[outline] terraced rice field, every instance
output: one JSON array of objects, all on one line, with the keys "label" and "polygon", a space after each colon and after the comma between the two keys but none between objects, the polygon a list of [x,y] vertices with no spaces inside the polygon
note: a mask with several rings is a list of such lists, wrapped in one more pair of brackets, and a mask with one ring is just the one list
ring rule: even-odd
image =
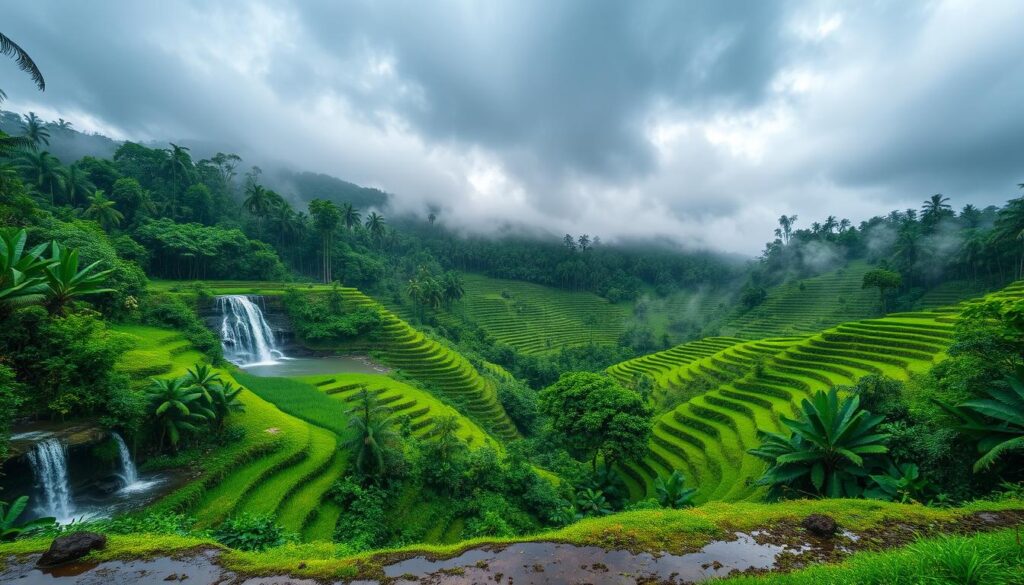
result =
[{"label": "terraced rice field", "polygon": [[135,347],[126,353],[117,367],[121,371],[129,375],[136,383],[143,384],[148,383],[148,377],[179,376],[195,364],[208,362],[206,356],[194,349],[184,335],[172,330],[140,325],[117,324],[111,327],[114,331],[126,335]]},{"label": "terraced rice field", "polygon": [[278,295],[283,294],[287,288],[296,288],[301,290],[320,291],[330,290],[333,286],[317,283],[275,282],[271,281],[218,281],[214,280],[192,281],[170,280],[151,280],[149,286],[150,290],[161,292],[189,292],[195,284],[200,284],[214,295],[228,295],[233,294],[244,295]]},{"label": "terraced rice field", "polygon": [[490,278],[480,275],[464,274],[465,295],[462,301],[467,317],[478,324],[497,340],[527,354],[535,354],[556,351],[564,347],[583,345],[591,342],[599,344],[615,344],[625,328],[626,310],[624,306],[613,304],[591,293],[576,293],[524,282]]},{"label": "terraced rice field", "polygon": [[977,297],[985,293],[987,289],[983,283],[975,281],[947,281],[925,293],[917,303],[918,308],[927,309],[954,305],[966,299]]},{"label": "terraced rice field", "polygon": [[843,268],[811,278],[792,282],[770,289],[766,300],[759,306],[735,318],[728,320],[721,328],[721,334],[749,339],[810,334],[841,322],[865,318],[877,315],[879,308],[877,289],[862,289],[863,275],[873,268],[865,262],[857,261],[849,264]]},{"label": "terraced rice field", "polygon": [[341,288],[340,292],[346,304],[352,307],[373,307],[379,311],[384,323],[373,339],[350,344],[345,348],[373,352],[375,357],[441,394],[456,405],[487,431],[500,439],[506,440],[516,438],[519,434],[498,400],[496,390],[465,358],[415,329],[378,303],[354,288]]},{"label": "terraced rice field", "polygon": [[[913,372],[925,371],[942,358],[949,344],[958,313],[955,306],[928,311],[892,314],[884,318],[847,322],[802,339],[769,340],[735,345],[686,367],[681,373],[697,372],[719,379],[713,390],[701,394],[657,418],[648,454],[643,460],[620,466],[620,471],[635,499],[653,494],[653,480],[677,469],[686,475],[689,486],[698,488],[697,501],[758,499],[763,493],[749,483],[763,473],[765,464],[745,451],[758,445],[757,430],[781,432],[780,415],[793,416],[797,404],[811,393],[838,385],[851,385],[864,375],[877,374],[904,380]],[[762,355],[757,359],[758,367],[741,364],[719,354],[743,349],[742,357],[756,343],[762,344]],[[990,298],[1024,298],[1024,283],[1017,283]]]}]

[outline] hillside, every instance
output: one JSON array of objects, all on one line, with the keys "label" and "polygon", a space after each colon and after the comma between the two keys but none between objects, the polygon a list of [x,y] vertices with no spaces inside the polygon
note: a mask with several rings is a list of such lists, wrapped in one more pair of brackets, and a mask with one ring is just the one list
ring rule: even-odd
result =
[{"label": "hillside", "polygon": [[[757,430],[781,432],[780,415],[794,416],[796,404],[810,393],[837,385],[850,385],[867,374],[879,374],[903,381],[913,373],[925,371],[942,358],[950,340],[959,309],[955,306],[920,312],[891,314],[883,318],[847,322],[802,339],[768,340],[751,344],[730,345],[716,354],[683,365],[677,375],[683,387],[703,379],[705,390],[657,419],[647,458],[619,467],[634,498],[652,494],[654,478],[682,469],[690,485],[699,489],[698,501],[759,499],[763,493],[749,482],[762,474],[765,465],[746,451],[758,445]],[[1016,283],[989,298],[1024,298],[1024,283]],[[662,370],[657,377],[662,387],[671,387]],[[632,364],[611,367],[619,375]],[[758,346],[760,355],[750,351]]]},{"label": "hillside", "polygon": [[555,351],[561,348],[588,343],[615,345],[625,328],[626,312],[624,306],[613,304],[591,293],[576,293],[525,282],[492,278],[474,274],[464,274],[465,296],[461,302],[467,318],[478,324],[497,340],[527,354],[534,354]]}]

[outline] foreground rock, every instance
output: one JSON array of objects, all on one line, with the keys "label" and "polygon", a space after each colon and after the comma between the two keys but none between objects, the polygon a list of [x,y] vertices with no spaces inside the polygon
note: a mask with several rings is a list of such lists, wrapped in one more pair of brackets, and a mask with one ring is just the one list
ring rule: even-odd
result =
[{"label": "foreground rock", "polygon": [[41,567],[51,567],[69,562],[80,558],[95,550],[100,550],[106,547],[107,539],[105,535],[91,532],[77,532],[58,537],[52,542],[49,549],[37,560],[37,565]]},{"label": "foreground rock", "polygon": [[828,538],[834,536],[838,528],[835,520],[829,516],[821,514],[811,514],[802,521],[801,525],[811,534],[820,538]]}]

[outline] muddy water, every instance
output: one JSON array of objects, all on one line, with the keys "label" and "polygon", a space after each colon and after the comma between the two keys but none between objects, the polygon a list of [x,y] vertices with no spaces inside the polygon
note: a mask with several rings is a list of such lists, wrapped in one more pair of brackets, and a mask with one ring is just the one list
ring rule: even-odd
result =
[{"label": "muddy water", "polygon": [[[451,559],[432,561],[422,557],[411,558],[383,567],[389,583],[404,585],[457,585],[479,583],[518,585],[587,583],[593,585],[623,585],[639,583],[694,583],[735,571],[772,568],[778,555],[787,551],[800,553],[803,549],[755,542],[754,536],[738,532],[736,540],[711,543],[698,552],[684,555],[668,555],[634,554],[627,551],[609,551],[594,547],[545,542],[516,543],[503,548],[477,548]],[[314,581],[283,576],[247,578],[236,575],[217,565],[216,551],[193,552],[173,558],[164,557],[142,560],[71,564],[57,569],[41,570],[34,567],[35,556],[16,563],[12,558],[0,575],[0,582],[16,585],[162,585],[175,582],[186,582],[190,585],[208,584],[275,585],[315,585]],[[376,585],[376,581],[358,581],[362,585]]]},{"label": "muddy water", "polygon": [[740,571],[772,569],[778,556],[784,552],[800,553],[805,549],[768,544],[758,544],[752,534],[736,533],[737,540],[713,542],[698,552],[681,555],[634,554],[623,550],[607,551],[601,548],[542,542],[513,544],[502,549],[473,549],[456,558],[434,561],[421,557],[412,558],[385,567],[386,576],[395,579],[394,583],[403,585],[420,584],[466,585],[483,582],[501,584],[554,584],[631,585],[637,583],[694,583]]}]

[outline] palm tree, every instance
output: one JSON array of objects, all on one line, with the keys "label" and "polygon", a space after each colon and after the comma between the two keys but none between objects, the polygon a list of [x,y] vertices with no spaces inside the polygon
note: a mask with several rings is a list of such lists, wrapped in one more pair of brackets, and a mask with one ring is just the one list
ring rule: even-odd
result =
[{"label": "palm tree", "polygon": [[587,250],[590,243],[590,238],[586,233],[578,237],[578,243],[580,250],[585,252]]},{"label": "palm tree", "polygon": [[935,194],[923,202],[922,213],[922,218],[927,218],[934,222],[938,220],[942,215],[950,211],[951,207],[948,202],[950,199],[940,194]]},{"label": "palm tree", "polygon": [[955,407],[951,407],[940,403],[947,411],[955,415],[961,422],[960,428],[975,437],[978,441],[977,447],[982,456],[974,465],[975,472],[988,468],[1003,455],[1012,451],[1024,451],[1024,368],[1018,367],[1013,375],[1005,378],[1008,388],[991,387],[986,390],[987,397],[967,401]]},{"label": "palm tree", "polygon": [[844,218],[839,221],[838,228],[839,233],[845,233],[851,226],[851,222],[848,218]]},{"label": "palm tree", "polygon": [[461,299],[465,293],[462,280],[458,273],[450,271],[446,273],[442,282],[442,291],[445,304],[448,305]]},{"label": "palm tree", "polygon": [[73,123],[67,121],[62,118],[58,118],[58,121],[54,125],[58,130],[65,133],[70,132],[73,128]]},{"label": "palm tree", "polygon": [[45,81],[40,71],[28,53],[8,37],[0,32],[0,54],[14,58],[19,68],[24,72],[28,73],[40,91],[45,91]]},{"label": "palm tree", "polygon": [[331,250],[333,233],[341,219],[341,215],[337,207],[331,201],[320,199],[314,199],[308,205],[309,211],[315,225],[321,236],[323,252],[323,260],[322,271],[325,284],[332,282]]},{"label": "palm tree", "polygon": [[341,207],[341,220],[345,227],[350,231],[359,226],[361,221],[361,215],[358,209],[353,207],[352,203],[343,203]]},{"label": "palm tree", "polygon": [[463,447],[463,444],[458,437],[458,432],[461,426],[456,415],[445,415],[437,418],[432,433],[432,437],[431,444],[435,452],[440,459],[439,463],[446,465],[454,453]]},{"label": "palm tree", "polygon": [[837,218],[833,215],[829,215],[824,222],[821,227],[822,230],[825,234],[830,235],[833,233],[838,226]]},{"label": "palm tree", "polygon": [[22,125],[22,135],[31,142],[31,149],[37,150],[40,144],[45,144],[49,147],[49,140],[50,134],[39,117],[33,112],[29,112],[29,114],[24,116],[25,121]]},{"label": "palm tree", "polygon": [[243,388],[228,381],[213,386],[210,390],[210,405],[215,415],[219,427],[223,427],[225,421],[228,415],[233,412],[244,412],[245,408],[239,397]]},{"label": "palm tree", "polygon": [[64,189],[63,194],[66,202],[71,205],[75,206],[95,191],[95,187],[89,179],[87,175],[78,164],[73,164],[68,167],[64,177],[63,185]]},{"label": "palm tree", "polygon": [[80,297],[114,291],[114,289],[103,288],[107,276],[112,273],[113,269],[96,272],[92,271],[100,264],[98,260],[79,271],[78,250],[71,250],[56,242],[51,242],[51,262],[45,267],[43,272],[47,288],[45,303],[51,314],[57,315],[63,313],[68,302]]},{"label": "palm tree", "polygon": [[384,217],[376,212],[371,212],[366,220],[365,226],[370,235],[380,243],[383,238],[385,231],[385,221]]},{"label": "palm tree", "polygon": [[192,160],[188,153],[190,149],[170,142],[171,149],[162,150],[167,155],[162,165],[162,170],[171,174],[172,184],[170,203],[170,212],[173,214],[176,210],[176,200],[178,192],[178,182],[179,176],[187,178],[192,166]]},{"label": "palm tree", "polygon": [[208,365],[204,364],[196,364],[193,369],[188,369],[185,378],[193,390],[199,392],[208,403],[212,403],[212,393],[215,387],[219,387],[222,381],[220,374]]},{"label": "palm tree", "polygon": [[790,488],[830,497],[859,497],[864,491],[863,480],[876,462],[874,457],[887,453],[888,435],[876,429],[884,418],[860,409],[860,396],[853,395],[840,399],[838,390],[834,387],[827,392],[820,391],[802,401],[799,419],[780,418],[791,432],[790,436],[763,431],[759,433],[763,445],[748,452],[769,462],[769,469],[755,484],[770,486],[777,496],[781,490]]},{"label": "palm tree", "polygon": [[259,238],[261,233],[262,220],[269,214],[272,206],[272,200],[270,192],[261,185],[251,182],[246,188],[246,197],[243,203],[243,207],[256,219],[257,225],[257,238]]},{"label": "palm tree", "polygon": [[169,439],[171,446],[175,449],[184,434],[199,432],[202,423],[213,417],[213,412],[201,405],[201,393],[196,391],[190,386],[185,378],[154,379],[146,391],[149,405],[149,414],[156,420],[156,424],[160,431],[159,440],[159,449],[163,451],[165,439]]},{"label": "palm tree", "polygon": [[14,304],[21,302],[28,302],[41,298],[47,290],[43,271],[52,261],[43,257],[47,244],[41,244],[26,251],[27,231],[23,229],[17,230],[13,228],[0,228],[0,317]]},{"label": "palm tree", "polygon": [[64,172],[59,159],[46,151],[40,152],[24,152],[18,166],[28,182],[41,194],[49,194],[51,206],[55,204],[54,193],[63,191]]},{"label": "palm tree", "polygon": [[354,455],[353,463],[358,473],[371,480],[378,479],[384,473],[386,462],[385,457],[387,445],[397,442],[400,436],[395,432],[393,422],[386,408],[378,404],[374,395],[364,388],[357,399],[359,404],[350,411],[349,425],[354,433],[345,443],[346,452]]},{"label": "palm tree", "polygon": [[83,217],[96,220],[105,231],[110,231],[111,228],[119,225],[123,219],[123,214],[115,208],[116,202],[107,198],[102,190],[96,190],[94,194],[88,199],[89,205],[83,214]]}]

